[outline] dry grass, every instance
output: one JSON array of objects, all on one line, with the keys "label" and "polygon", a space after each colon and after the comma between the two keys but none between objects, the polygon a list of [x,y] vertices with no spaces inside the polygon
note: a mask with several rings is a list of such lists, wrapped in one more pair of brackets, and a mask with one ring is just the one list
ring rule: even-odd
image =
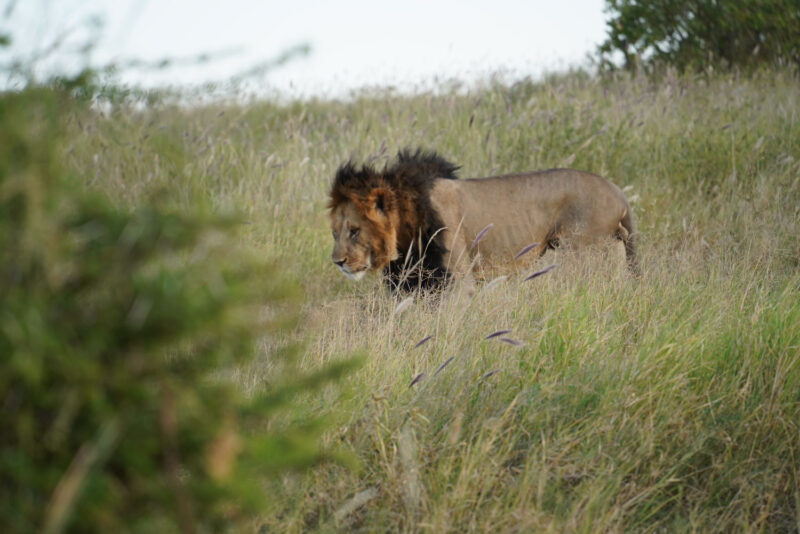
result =
[{"label": "dry grass", "polygon": [[[310,368],[356,350],[369,354],[365,366],[340,385],[306,401],[298,410],[329,414],[335,428],[326,437],[329,445],[351,449],[361,462],[359,471],[331,464],[285,478],[283,496],[263,519],[265,531],[285,532],[310,530],[558,532],[571,531],[788,531],[800,528],[800,191],[800,83],[789,72],[765,72],[756,76],[667,77],[656,84],[644,79],[598,80],[578,73],[511,87],[489,87],[468,95],[366,96],[347,102],[221,104],[194,110],[165,105],[136,110],[124,107],[74,121],[75,141],[68,154],[76,173],[123,205],[137,204],[164,190],[180,205],[204,201],[216,209],[245,212],[241,241],[297,274],[307,291],[304,366]],[[329,264],[330,239],[323,207],[334,168],[350,156],[384,162],[400,146],[431,147],[463,166],[462,176],[475,176],[567,165],[609,176],[627,192],[637,219],[642,278],[634,281],[608,261],[556,252],[539,259],[523,256],[524,267],[494,282],[492,272],[471,301],[417,299],[398,310],[402,297],[389,296],[377,278],[349,284]],[[238,373],[244,386],[257,388],[270,373],[267,353],[259,363]],[[553,263],[559,267],[527,282],[524,277]]]}]

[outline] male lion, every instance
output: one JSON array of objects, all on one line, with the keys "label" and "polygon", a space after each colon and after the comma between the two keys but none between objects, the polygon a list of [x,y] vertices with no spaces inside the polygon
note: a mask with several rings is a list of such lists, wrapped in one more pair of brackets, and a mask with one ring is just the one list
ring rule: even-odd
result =
[{"label": "male lion", "polygon": [[[456,179],[458,167],[435,154],[436,152],[402,150],[395,163],[380,170],[368,165],[358,168],[350,161],[338,169],[330,191],[329,209],[334,244],[332,260],[349,279],[360,280],[367,271],[383,270],[390,288],[407,290],[437,288],[453,275],[471,281],[472,257],[479,252],[482,258],[511,258],[516,252],[533,243],[538,243],[531,252],[541,255],[548,249],[561,245],[579,247],[610,238],[623,241],[629,268],[637,273],[634,243],[634,226],[630,206],[619,188],[601,176],[569,169],[557,169],[476,179]],[[475,237],[490,226],[477,243],[473,243]]]}]

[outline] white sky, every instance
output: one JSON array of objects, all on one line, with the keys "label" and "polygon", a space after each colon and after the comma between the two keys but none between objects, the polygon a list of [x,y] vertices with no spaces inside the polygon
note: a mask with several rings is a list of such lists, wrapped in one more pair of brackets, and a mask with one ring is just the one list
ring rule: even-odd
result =
[{"label": "white sky", "polygon": [[[67,28],[87,28],[83,23],[90,15],[99,15],[104,22],[92,60],[95,65],[134,59],[153,61],[169,58],[190,58],[202,53],[223,54],[215,61],[174,67],[164,70],[129,70],[121,76],[122,81],[145,86],[225,82],[233,76],[275,56],[293,45],[308,43],[312,52],[256,80],[259,88],[294,95],[343,95],[352,89],[367,86],[394,86],[400,89],[429,88],[453,78],[469,82],[499,72],[512,79],[582,64],[606,35],[602,0],[509,0],[471,1],[287,0],[283,1],[205,0],[0,0],[0,29],[10,31],[14,40],[13,53],[27,54],[46,45]],[[53,56],[50,63],[62,68],[71,62],[63,54]],[[73,41],[80,41],[80,30],[72,35]],[[4,13],[11,4],[11,16]]]}]

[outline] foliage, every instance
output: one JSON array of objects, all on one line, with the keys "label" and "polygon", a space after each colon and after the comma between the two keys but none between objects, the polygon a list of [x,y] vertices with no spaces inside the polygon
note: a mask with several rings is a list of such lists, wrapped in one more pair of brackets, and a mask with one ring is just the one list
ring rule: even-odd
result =
[{"label": "foliage", "polygon": [[[349,360],[301,373],[296,370],[297,343],[290,343],[300,304],[300,288],[268,264],[236,245],[240,220],[190,209],[177,210],[157,201],[120,211],[64,172],[65,127],[70,117],[92,115],[68,90],[30,87],[20,92],[0,94],[0,407],[0,521],[4,532],[63,531],[136,532],[210,531],[241,524],[268,510],[264,482],[284,470],[306,467],[328,456],[315,445],[323,426],[313,416],[294,417],[290,426],[280,422],[278,409],[291,404],[298,395],[339,376],[354,364]],[[232,377],[256,355],[291,374],[274,374],[266,389],[263,383],[246,392]]]},{"label": "foliage", "polygon": [[749,67],[766,63],[773,64],[782,62],[800,65],[800,4],[795,0],[751,0],[732,2],[713,0],[662,0],[655,2],[632,0],[607,0],[606,9],[609,14],[607,40],[599,46],[601,60],[605,66],[613,66],[616,54],[622,54],[625,68],[632,69],[642,65],[670,65],[682,71],[710,67]]}]

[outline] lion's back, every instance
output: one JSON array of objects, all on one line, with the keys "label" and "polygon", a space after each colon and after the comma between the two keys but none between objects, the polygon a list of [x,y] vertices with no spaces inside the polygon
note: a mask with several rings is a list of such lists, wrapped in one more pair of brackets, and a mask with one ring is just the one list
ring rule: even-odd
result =
[{"label": "lion's back", "polygon": [[542,171],[460,180],[436,185],[431,192],[446,227],[459,227],[467,240],[491,224],[491,229],[482,240],[482,248],[487,252],[500,252],[507,254],[559,231],[578,230],[587,235],[611,235],[617,228],[621,219],[631,213],[621,189],[608,180],[595,174],[569,169],[551,169]]}]

